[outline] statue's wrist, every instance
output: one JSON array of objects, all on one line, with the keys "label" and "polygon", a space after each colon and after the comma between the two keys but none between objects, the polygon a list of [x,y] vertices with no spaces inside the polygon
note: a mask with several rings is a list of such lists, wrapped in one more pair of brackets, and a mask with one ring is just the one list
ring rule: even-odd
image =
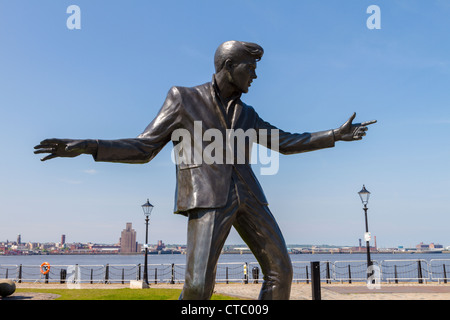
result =
[{"label": "statue's wrist", "polygon": [[87,154],[96,155],[97,153],[98,148],[98,144],[97,140],[93,140],[89,139],[88,141],[87,139],[87,143],[86,152]]},{"label": "statue's wrist", "polygon": [[341,140],[341,137],[339,129],[334,129],[332,130],[334,137],[334,141],[338,141]]}]

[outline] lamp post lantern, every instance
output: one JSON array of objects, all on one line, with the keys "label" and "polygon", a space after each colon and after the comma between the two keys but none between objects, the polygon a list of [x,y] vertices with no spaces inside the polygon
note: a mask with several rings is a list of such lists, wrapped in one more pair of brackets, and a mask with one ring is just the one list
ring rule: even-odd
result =
[{"label": "lamp post lantern", "polygon": [[147,198],[147,202],[141,206],[143,210],[145,216],[146,228],[146,234],[144,247],[145,249],[144,272],[143,276],[144,280],[144,281],[147,285],[149,284],[148,279],[148,267],[147,269],[148,261],[148,228],[149,218],[153,209],[153,205],[151,204],[150,203],[148,199]]},{"label": "lamp post lantern", "polygon": [[370,195],[370,193],[365,187],[363,184],[363,188],[358,193],[364,206],[363,209],[365,213],[365,227],[366,231],[364,237],[366,241],[367,255],[367,267],[369,268],[372,264],[371,258],[370,255],[370,244],[369,242],[371,238],[368,229],[368,223],[367,212],[368,208],[367,206]]}]

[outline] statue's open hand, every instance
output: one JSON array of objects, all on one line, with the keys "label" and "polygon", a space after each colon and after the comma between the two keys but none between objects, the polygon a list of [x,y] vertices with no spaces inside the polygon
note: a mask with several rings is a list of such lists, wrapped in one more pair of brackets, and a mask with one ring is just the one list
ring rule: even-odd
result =
[{"label": "statue's open hand", "polygon": [[96,153],[97,147],[97,142],[94,140],[84,140],[62,139],[58,139],[54,138],[52,139],[47,139],[40,142],[41,143],[33,148],[37,149],[33,152],[36,154],[44,153],[48,153],[50,154],[41,159],[41,161],[45,161],[57,157],[75,157],[81,154],[92,154]]},{"label": "statue's open hand", "polygon": [[355,119],[356,113],[353,114],[342,126],[337,129],[333,130],[335,136],[335,140],[352,141],[356,140],[360,140],[366,135],[366,131],[368,130],[367,126],[377,122],[377,120],[368,121],[362,123],[352,124],[353,120]]}]

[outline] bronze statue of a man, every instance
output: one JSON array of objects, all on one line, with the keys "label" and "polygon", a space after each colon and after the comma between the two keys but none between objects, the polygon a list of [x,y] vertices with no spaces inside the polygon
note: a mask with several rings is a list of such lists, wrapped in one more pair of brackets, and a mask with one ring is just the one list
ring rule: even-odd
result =
[{"label": "bronze statue of a man", "polygon": [[[211,142],[200,139],[195,132],[196,124],[201,123],[203,130],[214,129],[218,140],[229,135],[230,130],[255,131],[257,142],[269,148],[275,147],[272,141],[276,141],[276,150],[283,154],[292,154],[333,147],[338,140],[350,141],[362,139],[371,121],[360,124],[352,124],[355,114],[339,128],[315,133],[291,133],[282,131],[260,118],[254,109],[241,101],[241,95],[247,92],[253,80],[257,78],[255,71],[258,62],[263,55],[263,49],[257,44],[238,41],[227,41],[219,46],[214,56],[215,72],[212,81],[195,87],[172,87],[162,107],[156,117],[137,138],[105,140],[46,139],[35,147],[35,153],[49,153],[42,161],[58,157],[73,157],[83,154],[91,154],[96,161],[131,163],[146,163],[153,159],[171,139],[176,147],[181,143],[189,143],[193,148],[182,147],[176,150],[184,152],[184,160],[176,164],[177,183],[174,212],[188,216],[187,246],[185,283],[180,299],[209,299],[213,292],[217,262],[226,239],[233,225],[261,265],[264,278],[259,299],[289,299],[292,277],[292,266],[282,234],[270,210],[265,196],[250,166],[249,153],[252,141],[246,140],[243,146],[238,146],[245,154],[244,161],[236,161],[240,150],[231,149],[231,156],[223,161],[190,161],[193,153],[202,154]],[[230,155],[229,142],[222,139],[223,150],[215,155]],[[173,138],[175,132],[187,133],[182,140]]]}]

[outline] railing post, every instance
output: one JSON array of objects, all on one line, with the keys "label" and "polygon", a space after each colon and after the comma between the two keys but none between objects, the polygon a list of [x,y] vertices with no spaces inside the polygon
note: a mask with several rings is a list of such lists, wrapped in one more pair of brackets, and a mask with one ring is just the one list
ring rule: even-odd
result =
[{"label": "railing post", "polygon": [[395,283],[398,284],[398,280],[397,267],[398,266],[394,265],[394,269]]},{"label": "railing post", "polygon": [[138,271],[137,280],[141,280],[141,265],[139,262],[138,267]]},{"label": "railing post", "polygon": [[312,300],[321,300],[321,296],[320,277],[320,262],[316,261],[315,262],[311,262],[311,278],[312,296]]},{"label": "railing post", "polygon": [[79,266],[77,263],[75,266],[74,281],[74,283],[81,283],[81,275],[80,271]]},{"label": "railing post", "polygon": [[350,285],[352,283],[351,276],[351,267],[349,263],[348,268],[349,281],[348,279]]},{"label": "railing post", "polygon": [[106,264],[105,270],[105,274],[104,281],[106,283],[104,284],[109,283],[109,264]]},{"label": "railing post", "polygon": [[226,270],[226,284],[229,284],[229,276],[228,271],[229,269],[227,265]]},{"label": "railing post", "polygon": [[421,284],[423,283],[422,277],[423,279],[422,272],[421,262],[419,258],[418,263],[418,283]]},{"label": "railing post", "polygon": [[447,279],[446,270],[445,262],[444,261],[443,267],[444,281],[445,285],[447,283]]},{"label": "railing post", "polygon": [[22,281],[22,264],[20,264],[19,267],[18,282],[19,283],[23,282]]},{"label": "railing post", "polygon": [[173,262],[172,264],[172,269],[171,282],[169,283],[173,284],[175,283],[175,279],[174,266],[175,266]]},{"label": "railing post", "polygon": [[306,268],[306,284],[309,284],[309,277],[308,270],[308,266],[304,267]]},{"label": "railing post", "polygon": [[64,284],[66,280],[67,273],[66,269],[61,269],[60,272],[60,284]]},{"label": "railing post", "polygon": [[327,278],[326,283],[329,283],[327,284],[331,283],[330,270],[329,260],[328,262],[327,260],[326,267],[326,276]]},{"label": "railing post", "polygon": [[256,284],[258,283],[259,273],[259,268],[257,267],[253,267],[252,269],[252,273],[253,283]]},{"label": "railing post", "polygon": [[122,284],[124,284],[124,268],[122,268]]},{"label": "railing post", "polygon": [[90,284],[93,284],[93,270],[91,267],[90,272]]}]

